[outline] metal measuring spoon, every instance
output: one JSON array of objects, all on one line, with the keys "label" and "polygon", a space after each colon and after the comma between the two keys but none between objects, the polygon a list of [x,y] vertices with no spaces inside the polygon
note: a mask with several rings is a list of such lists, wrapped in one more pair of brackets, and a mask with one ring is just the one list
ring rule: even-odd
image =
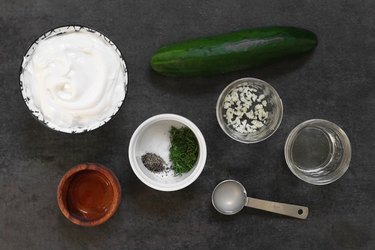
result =
[{"label": "metal measuring spoon", "polygon": [[237,213],[242,210],[244,206],[262,210],[292,217],[300,219],[306,219],[308,215],[308,208],[303,206],[282,203],[276,202],[257,199],[255,198],[247,197],[247,193],[245,189],[242,184],[234,180],[225,180],[218,184],[215,188],[212,194],[212,203],[216,210],[221,213],[225,215],[232,215]]}]

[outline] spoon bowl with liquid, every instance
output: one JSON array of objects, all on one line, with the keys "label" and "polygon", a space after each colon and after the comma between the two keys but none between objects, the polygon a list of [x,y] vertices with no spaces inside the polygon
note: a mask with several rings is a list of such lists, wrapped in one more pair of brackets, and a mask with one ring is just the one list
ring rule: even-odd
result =
[{"label": "spoon bowl with liquid", "polygon": [[241,211],[245,206],[257,209],[279,214],[296,218],[301,219],[306,219],[309,211],[307,207],[277,202],[262,200],[254,198],[247,197],[247,193],[245,189],[242,184],[237,181],[233,180],[225,180],[218,184],[215,188],[212,194],[212,203],[215,209],[219,212],[225,215],[232,215],[237,213]]}]

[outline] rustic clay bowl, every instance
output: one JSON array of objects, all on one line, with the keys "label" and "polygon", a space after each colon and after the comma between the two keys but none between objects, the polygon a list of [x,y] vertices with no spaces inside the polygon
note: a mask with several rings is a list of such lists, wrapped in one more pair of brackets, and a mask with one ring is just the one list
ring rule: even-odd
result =
[{"label": "rustic clay bowl", "polygon": [[[99,225],[105,222],[114,215],[119,206],[121,199],[121,189],[120,184],[117,178],[111,170],[100,164],[94,163],[83,163],[85,164],[80,164],[74,167],[68,171],[66,173],[62,178],[58,186],[57,193],[57,197],[58,205],[61,211],[65,217],[73,223],[81,226],[85,226],[90,227]],[[77,216],[77,213],[72,210],[72,206],[70,205],[71,199],[69,190],[73,184],[71,183],[76,183],[79,176],[83,176],[88,173],[98,175],[105,179],[111,194],[108,207],[104,211],[100,216],[93,216],[96,218],[86,218],[81,216]],[[93,194],[87,194],[89,196]]]}]

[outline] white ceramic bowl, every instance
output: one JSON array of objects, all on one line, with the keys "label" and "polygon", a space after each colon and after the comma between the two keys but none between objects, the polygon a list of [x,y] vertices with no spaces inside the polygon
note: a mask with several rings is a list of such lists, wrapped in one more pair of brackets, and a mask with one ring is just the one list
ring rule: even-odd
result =
[{"label": "white ceramic bowl", "polygon": [[[128,153],[131,166],[137,177],[145,184],[154,189],[162,191],[174,191],[182,189],[186,187],[195,181],[201,173],[205,165],[207,154],[207,150],[205,140],[201,132],[196,125],[189,120],[181,116],[173,114],[161,114],[152,117],[143,122],[135,131],[130,141]],[[181,175],[174,175],[174,171],[157,173],[152,172],[143,165],[141,158],[145,153],[154,153],[160,156],[170,165],[169,158],[169,150],[170,144],[169,131],[171,126],[180,127],[185,126],[191,129],[196,136],[199,146],[199,153],[197,161],[194,167],[188,172]]]}]

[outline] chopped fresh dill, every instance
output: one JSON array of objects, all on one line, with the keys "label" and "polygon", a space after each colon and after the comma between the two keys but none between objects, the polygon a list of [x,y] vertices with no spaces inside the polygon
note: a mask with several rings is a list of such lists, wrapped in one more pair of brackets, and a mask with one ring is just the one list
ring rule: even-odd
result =
[{"label": "chopped fresh dill", "polygon": [[199,145],[196,137],[192,131],[187,127],[175,128],[177,127],[172,126],[170,130],[170,139],[171,141],[170,154],[169,156],[172,163],[172,168],[177,176],[183,173],[189,172],[193,167],[197,160],[199,152]]}]

